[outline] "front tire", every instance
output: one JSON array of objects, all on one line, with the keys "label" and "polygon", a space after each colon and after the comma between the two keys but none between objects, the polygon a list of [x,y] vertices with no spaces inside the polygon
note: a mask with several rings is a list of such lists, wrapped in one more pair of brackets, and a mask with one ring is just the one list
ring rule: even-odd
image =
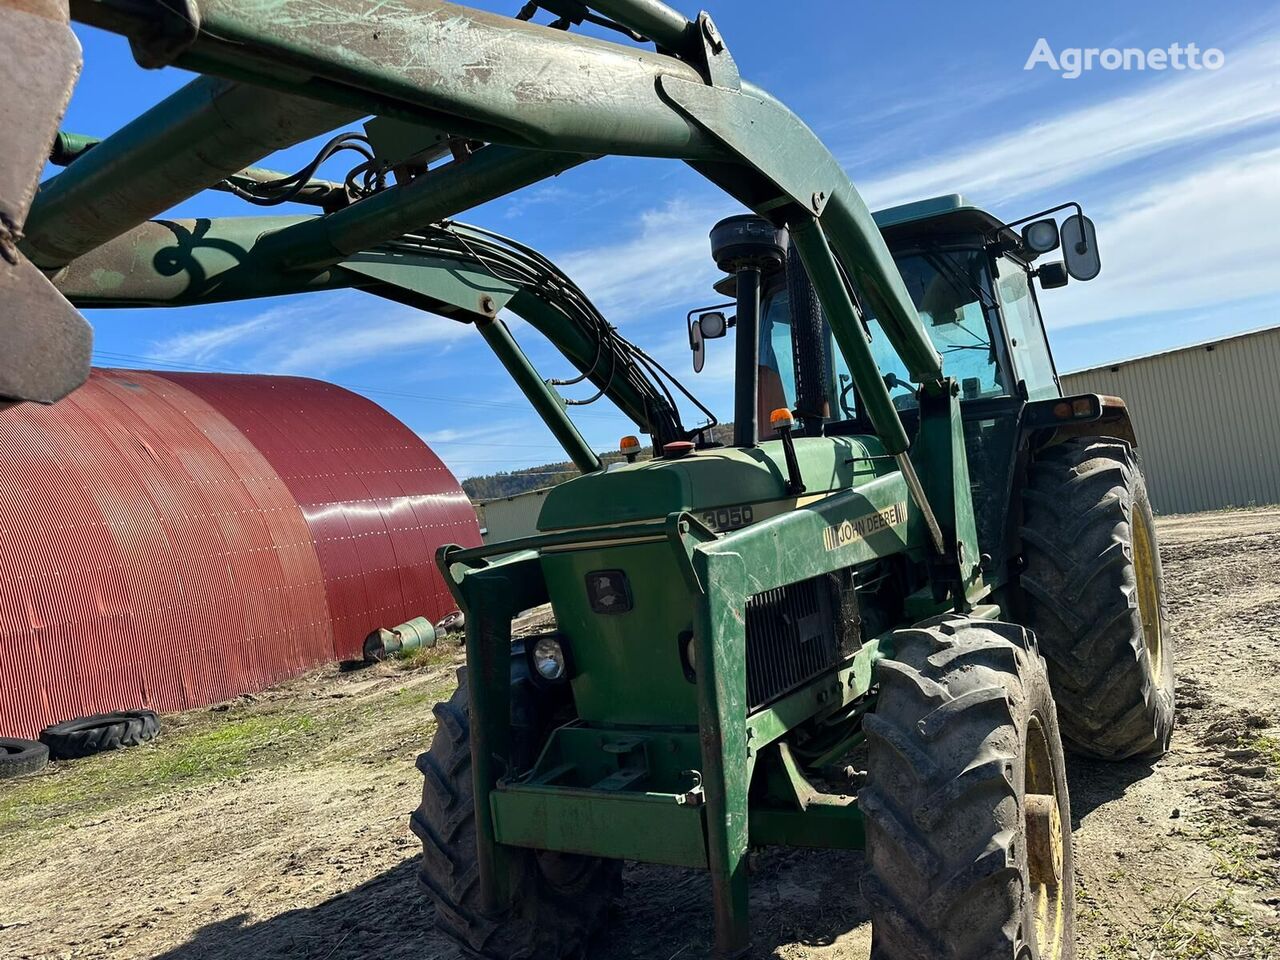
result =
[{"label": "front tire", "polygon": [[1074,956],[1074,869],[1065,766],[1048,678],[1031,634],[1015,625],[951,616],[894,634],[895,655],[876,665],[880,691],[876,709],[864,721],[868,744],[868,781],[858,800],[865,817],[868,871],[863,884],[873,923],[872,960],[1071,960]]},{"label": "front tire", "polygon": [[[438,728],[429,751],[418,758],[418,768],[424,776],[423,801],[411,817],[411,828],[424,844],[419,877],[436,908],[438,929],[460,946],[465,955],[490,960],[549,960],[578,956],[604,925],[610,905],[620,892],[621,862],[540,851],[520,852],[517,862],[520,875],[511,882],[515,902],[498,915],[486,914],[481,905],[476,858],[475,804],[471,765],[469,699],[464,670],[459,671],[459,686],[449,701],[435,706]],[[537,696],[528,678],[519,675],[523,668],[513,663],[513,721],[523,726],[543,712],[530,699]],[[528,745],[530,752],[541,745],[541,735]]]},{"label": "front tire", "polygon": [[1073,438],[1040,451],[1032,465],[1024,493],[1023,553],[1027,562],[1019,580],[1027,608],[1027,623],[1036,633],[1048,664],[1065,740],[1075,752],[1098,759],[1156,758],[1167,752],[1174,724],[1174,657],[1166,624],[1162,573],[1152,512],[1134,450],[1126,441],[1104,437]]}]

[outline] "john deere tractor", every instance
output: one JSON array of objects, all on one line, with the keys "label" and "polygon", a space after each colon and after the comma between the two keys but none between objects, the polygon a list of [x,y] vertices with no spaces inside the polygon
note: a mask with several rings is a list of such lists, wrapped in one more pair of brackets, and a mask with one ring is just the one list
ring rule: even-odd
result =
[{"label": "john deere tractor", "polygon": [[[1114,396],[1061,396],[1034,289],[1091,279],[1101,267],[1092,223],[1072,204],[1008,224],[952,195],[871,214],[829,151],[787,107],[744,79],[710,15],[690,19],[655,0],[537,0],[511,19],[431,0],[70,0],[0,0],[0,63],[12,74],[0,160],[0,284],[7,293],[0,397],[54,403],[87,375],[90,330],[72,306],[179,306],[350,287],[474,325],[583,473],[547,494],[534,537],[470,549],[442,547],[437,562],[466,616],[467,670],[420,762],[424,795],[410,823],[423,843],[422,878],[441,926],[468,954],[495,960],[552,960],[579,955],[606,923],[625,859],[704,869],[709,877],[719,958],[749,951],[747,851],[762,845],[864,849],[874,960],[1066,960],[1073,956],[1073,843],[1062,745],[1102,759],[1159,756],[1170,740],[1173,682],[1156,539],[1126,407]],[[683,160],[748,210],[709,229],[726,305],[692,312],[687,328],[697,367],[718,338],[734,339],[732,442],[717,442],[713,416],[655,358],[621,336],[571,279],[527,245],[454,220],[460,212],[609,153]],[[142,66],[181,66],[202,76],[104,140],[57,130],[80,60],[67,15],[126,36]],[[651,442],[607,470],[576,429],[558,389],[534,370],[502,318],[512,313],[547,338],[576,372],[558,384],[615,404]],[[319,213],[152,220],[175,203],[212,187],[260,206],[311,204]],[[373,115],[362,128],[333,136],[308,166],[290,175],[254,167],[264,155]],[[512,618],[549,601],[555,630],[513,641]],[[854,751],[865,750],[865,781],[841,786],[828,774]],[[340,181],[317,177],[340,154],[356,156]],[[46,157],[67,168],[35,188]]]}]

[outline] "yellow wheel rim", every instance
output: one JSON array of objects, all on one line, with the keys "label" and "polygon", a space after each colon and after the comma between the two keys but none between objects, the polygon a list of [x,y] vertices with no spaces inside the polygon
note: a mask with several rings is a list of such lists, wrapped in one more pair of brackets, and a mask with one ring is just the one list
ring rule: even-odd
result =
[{"label": "yellow wheel rim", "polygon": [[1144,642],[1148,655],[1148,668],[1154,684],[1158,686],[1162,675],[1163,657],[1162,630],[1159,591],[1156,573],[1156,549],[1149,519],[1135,504],[1133,518],[1131,523],[1133,558],[1140,616],[1142,623]]},{"label": "yellow wheel rim", "polygon": [[1066,840],[1064,831],[1069,828],[1061,819],[1061,789],[1055,777],[1047,737],[1038,719],[1033,718],[1027,732],[1027,746],[1024,782],[1024,808],[1029,890],[1038,960],[1059,960],[1065,954],[1066,888],[1073,879],[1066,875]]}]

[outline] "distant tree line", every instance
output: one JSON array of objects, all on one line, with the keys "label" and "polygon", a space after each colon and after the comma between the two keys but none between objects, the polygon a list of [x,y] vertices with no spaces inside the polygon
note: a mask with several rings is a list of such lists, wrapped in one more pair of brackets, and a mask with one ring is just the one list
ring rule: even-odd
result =
[{"label": "distant tree line", "polygon": [[[467,478],[461,481],[462,489],[472,501],[482,501],[511,496],[556,485],[579,475],[579,471],[571,462],[561,461],[553,463]],[[732,424],[718,424],[710,433],[717,442],[728,443],[732,436]],[[618,462],[624,459],[621,453],[613,451],[600,454],[601,461],[606,464]],[[641,448],[640,459],[648,459],[652,456],[651,446]]]}]

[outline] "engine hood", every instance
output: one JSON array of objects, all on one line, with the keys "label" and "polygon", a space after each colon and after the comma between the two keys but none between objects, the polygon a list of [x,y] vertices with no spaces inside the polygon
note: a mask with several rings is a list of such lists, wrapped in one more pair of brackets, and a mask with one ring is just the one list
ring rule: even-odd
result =
[{"label": "engine hood", "polygon": [[748,449],[728,447],[701,450],[677,460],[658,459],[618,465],[565,482],[547,493],[537,527],[544,532],[663,518],[678,510],[692,513],[716,530],[733,529],[816,500],[832,492],[847,489],[895,469],[878,437],[861,436],[796,438],[794,444],[805,491],[799,495],[787,493],[787,474],[782,443],[776,439]]}]

